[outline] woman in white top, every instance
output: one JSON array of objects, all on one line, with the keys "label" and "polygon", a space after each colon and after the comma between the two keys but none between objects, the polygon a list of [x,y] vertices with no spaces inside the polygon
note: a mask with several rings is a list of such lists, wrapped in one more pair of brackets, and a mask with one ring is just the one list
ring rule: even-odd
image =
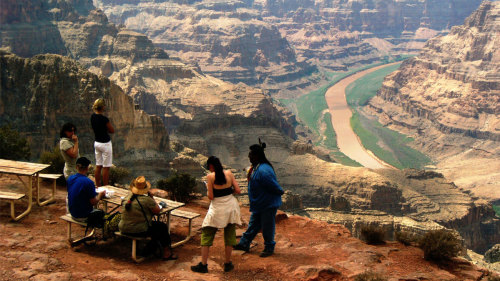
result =
[{"label": "woman in white top", "polygon": [[234,267],[231,261],[232,246],[236,245],[236,224],[241,225],[240,213],[240,209],[238,201],[233,194],[238,194],[241,192],[239,186],[230,170],[224,170],[220,161],[217,157],[211,156],[207,161],[207,168],[211,173],[207,175],[207,195],[211,202],[209,209],[202,225],[201,247],[202,261],[197,265],[191,267],[192,271],[203,273],[207,273],[208,269],[207,264],[209,251],[209,247],[212,246],[215,234],[219,228],[224,228],[225,254],[224,272],[231,271]]}]

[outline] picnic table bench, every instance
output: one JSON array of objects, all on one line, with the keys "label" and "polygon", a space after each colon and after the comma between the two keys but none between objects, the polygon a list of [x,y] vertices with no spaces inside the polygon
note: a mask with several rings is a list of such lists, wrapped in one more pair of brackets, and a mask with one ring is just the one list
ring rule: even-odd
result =
[{"label": "picnic table bench", "polygon": [[70,214],[66,214],[62,216],[59,218],[67,222],[68,222],[67,229],[67,239],[70,246],[73,247],[77,245],[81,242],[86,240],[94,236],[96,232],[95,233],[95,228],[87,235],[83,237],[76,239],[72,239],[72,230],[71,226],[73,223],[85,227],[87,227],[87,223],[85,222],[74,220],[74,219]]},{"label": "picnic table bench", "polygon": [[[1,199],[9,200],[11,205],[11,216],[12,220],[17,221],[24,217],[30,212],[32,208],[33,190],[33,179],[35,183],[38,191],[39,187],[39,172],[51,165],[45,164],[33,163],[9,160],[4,159],[0,159],[0,174],[8,174],[15,175],[23,184],[26,189],[24,195],[28,197],[28,205],[26,210],[16,217],[14,207],[14,201],[22,198],[25,196],[20,196],[22,193],[15,195],[17,193],[7,192],[3,192],[3,194],[0,198]],[[24,182],[21,176],[28,177],[28,183]]]},{"label": "picnic table bench", "polygon": [[188,234],[185,239],[182,240],[172,244],[172,248],[174,248],[183,244],[190,240],[192,237],[192,220],[195,218],[200,216],[200,214],[192,212],[176,209],[171,212],[171,215],[182,218],[188,219],[189,223]]},{"label": "picnic table bench", "polygon": [[[56,181],[64,174],[39,174],[39,179],[37,190],[37,202],[39,206],[43,206],[55,201],[56,187]],[[53,182],[52,194],[50,198],[42,202],[40,202],[40,197],[41,199],[39,188],[41,179],[45,179],[52,180]]]}]

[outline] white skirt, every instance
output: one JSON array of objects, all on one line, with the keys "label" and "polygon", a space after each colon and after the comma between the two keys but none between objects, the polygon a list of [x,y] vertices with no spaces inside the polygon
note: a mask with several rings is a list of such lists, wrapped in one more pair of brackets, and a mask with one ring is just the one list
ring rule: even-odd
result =
[{"label": "white skirt", "polygon": [[229,224],[236,224],[241,225],[240,210],[239,204],[237,199],[231,194],[221,197],[215,197],[212,201],[202,224],[202,227],[206,227],[225,228]]}]

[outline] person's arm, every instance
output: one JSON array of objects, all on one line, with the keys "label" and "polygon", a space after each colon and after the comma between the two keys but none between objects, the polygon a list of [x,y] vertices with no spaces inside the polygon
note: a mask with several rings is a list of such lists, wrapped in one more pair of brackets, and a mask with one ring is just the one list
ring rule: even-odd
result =
[{"label": "person's arm", "polygon": [[211,200],[215,199],[214,198],[213,189],[215,177],[215,174],[209,174],[207,177],[207,185],[206,183],[207,189],[207,197]]},{"label": "person's arm", "polygon": [[236,180],[235,179],[235,178],[231,171],[229,171],[229,172],[231,179],[232,186],[234,187],[234,194],[240,194],[241,192],[240,188]]},{"label": "person's arm", "polygon": [[70,148],[65,151],[66,154],[72,158],[77,158],[78,156],[78,137],[75,135],[73,135],[72,138],[74,145]]},{"label": "person's arm", "polygon": [[270,166],[265,167],[265,166],[258,169],[261,174],[259,178],[262,185],[268,192],[279,195],[283,195],[284,191],[277,181],[276,176],[274,172]]},{"label": "person's arm", "polygon": [[153,214],[159,214],[161,210],[160,206],[156,202],[154,199],[154,197],[151,192],[148,191],[148,196],[154,201],[155,205],[153,209],[152,210]]},{"label": "person's arm", "polygon": [[112,133],[114,133],[114,129],[111,123],[111,122],[108,121],[106,124],[107,129],[108,133],[114,134]]},{"label": "person's arm", "polygon": [[92,205],[96,205],[105,195],[106,191],[102,191],[99,193],[94,197],[90,199],[91,206]]}]

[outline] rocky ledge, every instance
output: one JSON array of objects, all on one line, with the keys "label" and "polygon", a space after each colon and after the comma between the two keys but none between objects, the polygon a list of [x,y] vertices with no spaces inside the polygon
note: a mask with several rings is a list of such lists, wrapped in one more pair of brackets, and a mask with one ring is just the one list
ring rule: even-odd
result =
[{"label": "rocky ledge", "polygon": [[413,136],[419,148],[432,155],[439,169],[459,186],[471,189],[478,195],[493,200],[500,199],[498,184],[500,180],[499,168],[500,150],[500,75],[500,56],[498,50],[500,43],[498,35],[500,28],[500,3],[486,1],[466,20],[464,25],[453,27],[448,35],[430,40],[418,56],[403,63],[399,70],[386,77],[382,88],[377,95],[370,103],[370,109],[378,115],[381,122]]}]

